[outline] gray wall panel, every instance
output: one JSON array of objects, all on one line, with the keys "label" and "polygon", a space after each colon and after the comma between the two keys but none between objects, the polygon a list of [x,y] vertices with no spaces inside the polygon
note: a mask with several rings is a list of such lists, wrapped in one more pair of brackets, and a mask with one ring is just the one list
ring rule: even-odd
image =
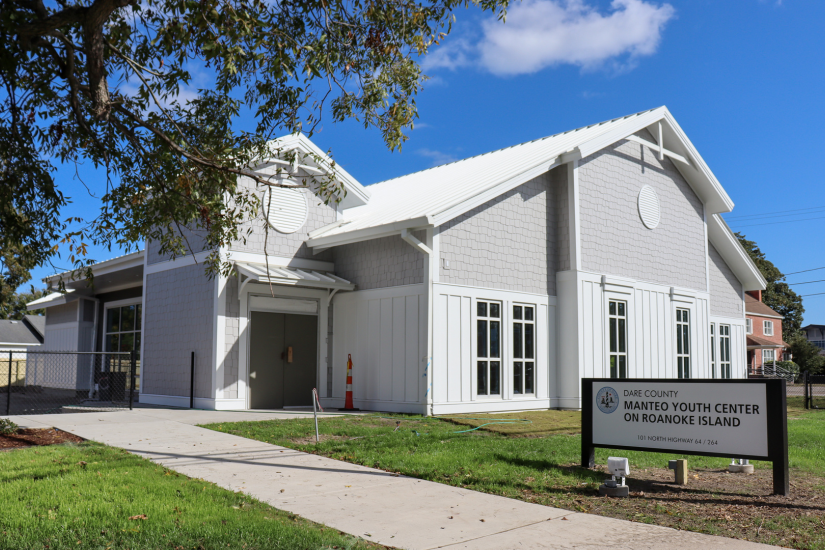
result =
[{"label": "gray wall panel", "polygon": [[[333,260],[335,264],[335,274],[356,284],[358,290],[363,290],[423,283],[424,274],[424,256],[398,236],[392,236],[340,246],[333,249]],[[414,236],[423,242],[425,238],[424,232],[413,232]]]},{"label": "gray wall panel", "polygon": [[[592,272],[624,276],[650,282],[706,291],[706,244],[702,202],[668,158],[660,162],[655,153],[638,143],[623,140],[582,160],[579,166],[579,191],[582,268]],[[637,197],[643,185],[653,186],[659,198],[661,215],[659,226],[652,230],[645,227],[638,214]],[[644,137],[649,140],[654,139],[646,131]]]},{"label": "gray wall panel", "polygon": [[557,263],[556,219],[557,214],[554,202],[555,193],[550,193],[551,173],[546,173],[440,226],[440,258],[451,262],[448,270],[440,261],[440,281],[446,283],[555,295],[555,275]]},{"label": "gray wall panel", "polygon": [[225,351],[224,362],[222,366],[224,398],[229,398],[233,399],[243,397],[238,395],[239,355],[239,329],[240,303],[238,293],[238,283],[237,276],[233,276],[228,279],[224,288],[225,310]]},{"label": "gray wall panel", "polygon": [[556,217],[557,263],[557,271],[565,271],[571,269],[570,246],[570,218],[569,201],[568,170],[566,164],[555,169],[550,172],[552,188],[554,189]]},{"label": "gray wall panel", "polygon": [[190,396],[190,353],[196,351],[195,397],[211,397],[212,381],[212,355],[215,281],[205,275],[203,266],[197,264],[147,275],[143,316],[144,353],[141,377],[142,393],[179,396]]},{"label": "gray wall panel", "polygon": [[742,285],[713,245],[709,243],[710,285],[710,308],[711,314],[716,315],[734,317],[742,317],[744,304],[742,290]]}]

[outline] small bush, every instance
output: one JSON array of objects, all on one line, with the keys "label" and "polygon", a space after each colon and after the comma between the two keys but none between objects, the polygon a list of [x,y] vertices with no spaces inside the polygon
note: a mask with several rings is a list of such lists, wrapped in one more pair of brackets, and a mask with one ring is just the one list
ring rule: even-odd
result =
[{"label": "small bush", "polygon": [[5,435],[10,435],[16,433],[19,428],[19,426],[10,420],[6,419],[0,418],[0,434]]}]

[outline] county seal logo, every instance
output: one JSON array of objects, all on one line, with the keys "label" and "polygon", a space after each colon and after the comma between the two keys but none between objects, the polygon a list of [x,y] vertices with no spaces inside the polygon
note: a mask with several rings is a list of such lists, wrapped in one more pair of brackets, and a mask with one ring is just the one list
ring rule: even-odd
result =
[{"label": "county seal logo", "polygon": [[597,405],[600,411],[604,413],[609,414],[618,409],[619,403],[619,395],[617,391],[610,387],[604,387],[596,394]]}]

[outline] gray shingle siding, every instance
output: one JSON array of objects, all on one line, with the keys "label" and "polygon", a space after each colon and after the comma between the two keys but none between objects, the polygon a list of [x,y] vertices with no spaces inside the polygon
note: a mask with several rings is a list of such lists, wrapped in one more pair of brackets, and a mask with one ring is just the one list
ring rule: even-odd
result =
[{"label": "gray shingle siding", "polygon": [[712,315],[732,317],[743,317],[743,300],[742,285],[713,245],[709,243],[710,287],[710,309]]},{"label": "gray shingle siding", "polygon": [[237,275],[228,278],[224,288],[225,310],[225,344],[223,364],[220,369],[223,373],[223,398],[238,399],[239,349],[240,303],[238,293],[238,286]]},{"label": "gray shingle siding", "polygon": [[[592,272],[630,277],[639,280],[703,291],[707,290],[706,267],[706,243],[702,202],[668,158],[660,162],[655,153],[638,143],[622,140],[582,160],[579,166],[579,191],[582,268]],[[645,184],[653,187],[659,197],[661,216],[659,226],[652,230],[646,228],[639,217],[637,203],[639,191]],[[654,139],[646,131],[644,137],[649,140]]]},{"label": "gray shingle siding", "polygon": [[190,353],[195,350],[195,397],[211,397],[212,387],[212,356],[215,282],[206,276],[202,265],[194,265],[173,269],[147,275],[143,316],[144,361],[141,393],[178,396],[190,396]]},{"label": "gray shingle siding", "polygon": [[[304,258],[329,261],[333,253],[328,250],[315,255],[304,243],[310,232],[330,224],[336,221],[336,212],[334,204],[326,205],[308,189],[301,190],[307,199],[308,213],[305,225],[295,233],[289,234],[280,233],[270,227],[266,244],[267,253],[275,256],[293,258]],[[264,219],[260,216],[253,220],[245,223],[239,230],[239,235],[247,240],[240,239],[231,245],[231,249],[239,252],[264,253],[265,225]],[[243,177],[238,185],[249,189],[255,189],[255,183]],[[263,187],[259,187],[259,196],[263,196]],[[249,228],[254,229],[250,234],[246,234]]]},{"label": "gray shingle siding", "polygon": [[[182,234],[184,238],[183,244],[185,249],[183,256],[188,255],[193,250],[196,254],[206,249],[206,231],[202,229],[191,230],[183,226]],[[156,241],[148,240],[146,246],[147,264],[153,264],[172,259],[169,255],[160,253],[160,242]]]},{"label": "gray shingle siding", "polygon": [[[340,246],[333,249],[333,260],[335,264],[335,274],[357,285],[356,290],[363,290],[423,283],[424,276],[424,256],[398,236],[392,236]],[[426,238],[424,232],[413,232],[415,237],[422,241]]]},{"label": "gray shingle siding", "polygon": [[554,203],[555,193],[550,192],[552,177],[546,173],[440,226],[439,241],[441,259],[450,261],[450,267],[446,270],[440,261],[440,281],[447,283],[555,295],[555,275],[557,263],[556,222],[557,212]]}]

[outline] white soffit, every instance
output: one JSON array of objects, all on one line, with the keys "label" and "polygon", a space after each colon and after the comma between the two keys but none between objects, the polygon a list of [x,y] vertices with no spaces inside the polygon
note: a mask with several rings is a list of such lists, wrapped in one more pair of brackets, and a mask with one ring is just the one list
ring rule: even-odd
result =
[{"label": "white soffit", "polygon": [[344,220],[315,231],[307,242],[308,246],[320,249],[400,233],[401,229],[410,229],[427,226],[437,226],[543,173],[557,165],[592,154],[626,137],[648,128],[657,140],[660,120],[665,147],[690,164],[675,161],[680,172],[704,201],[709,212],[726,212],[733,208],[732,202],[665,107],[653,109],[547,137],[370,185],[371,196],[368,204],[343,211]]},{"label": "white soffit", "polygon": [[28,310],[33,310],[47,308],[68,303],[78,299],[81,295],[73,294],[73,290],[68,290],[66,293],[54,292],[26,304]]},{"label": "white soffit", "polygon": [[708,238],[710,242],[716,249],[737,278],[743,285],[744,290],[765,290],[767,283],[759,270],[726,223],[719,215],[715,214],[708,217]]}]

